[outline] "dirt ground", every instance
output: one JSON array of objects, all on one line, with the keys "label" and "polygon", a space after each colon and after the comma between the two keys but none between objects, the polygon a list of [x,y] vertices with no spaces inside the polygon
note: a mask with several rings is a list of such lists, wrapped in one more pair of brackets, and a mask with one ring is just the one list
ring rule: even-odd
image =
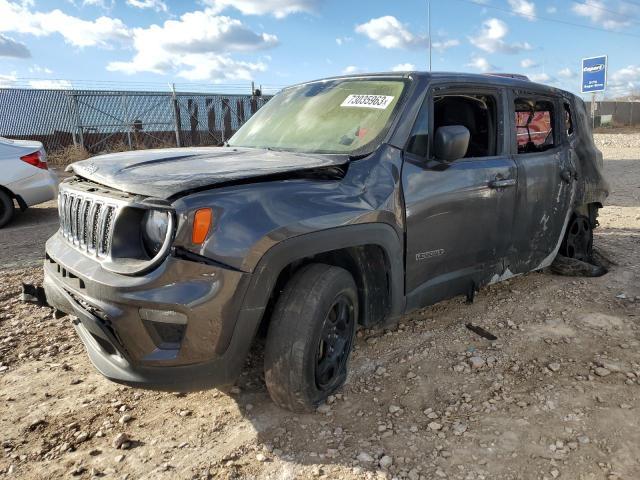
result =
[{"label": "dirt ground", "polygon": [[[601,214],[595,244],[615,264],[608,275],[598,278],[571,278],[536,272],[482,290],[470,306],[460,297],[409,315],[392,331],[360,330],[346,386],[315,414],[295,415],[271,404],[262,379],[260,348],[255,349],[237,386],[228,392],[216,390],[187,394],[168,394],[122,387],[105,380],[93,369],[67,318],[55,320],[48,310],[19,302],[20,281],[39,282],[43,241],[56,230],[55,205],[49,203],[24,214],[9,228],[0,232],[0,400],[1,476],[24,478],[136,478],[405,479],[640,479],[640,136],[597,135],[606,157],[606,170],[613,192]],[[467,321],[480,325],[499,337],[492,343],[465,329]]]}]

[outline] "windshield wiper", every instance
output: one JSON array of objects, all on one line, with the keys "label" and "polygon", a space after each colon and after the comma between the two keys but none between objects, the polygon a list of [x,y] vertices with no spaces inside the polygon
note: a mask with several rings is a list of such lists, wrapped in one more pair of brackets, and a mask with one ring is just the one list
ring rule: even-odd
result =
[{"label": "windshield wiper", "polygon": [[367,157],[373,153],[374,152],[368,152],[366,153],[354,155],[350,155],[348,156],[349,160],[358,160]]}]

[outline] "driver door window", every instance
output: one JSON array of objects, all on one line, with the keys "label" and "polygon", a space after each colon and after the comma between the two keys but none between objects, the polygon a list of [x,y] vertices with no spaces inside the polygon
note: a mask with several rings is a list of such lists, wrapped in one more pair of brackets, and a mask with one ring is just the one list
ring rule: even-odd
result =
[{"label": "driver door window", "polygon": [[[437,95],[433,97],[433,130],[434,134],[440,127],[458,125],[463,126],[469,130],[470,136],[469,148],[463,158],[479,158],[495,156],[497,147],[497,115],[496,100],[493,95],[467,93],[469,94],[455,94]],[[425,102],[416,120],[406,151],[421,158],[427,158],[429,151],[429,102]]]}]

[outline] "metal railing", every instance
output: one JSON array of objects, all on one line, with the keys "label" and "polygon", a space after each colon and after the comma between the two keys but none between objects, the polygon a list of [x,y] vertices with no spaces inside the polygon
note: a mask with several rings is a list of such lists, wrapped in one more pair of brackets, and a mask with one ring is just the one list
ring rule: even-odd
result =
[{"label": "metal railing", "polygon": [[54,151],[71,145],[80,146],[93,154],[116,146],[120,149],[156,148],[174,146],[220,145],[227,139],[270,98],[249,95],[176,92],[73,90],[48,90],[1,88],[0,93],[0,136],[16,139],[40,140],[48,151]]}]

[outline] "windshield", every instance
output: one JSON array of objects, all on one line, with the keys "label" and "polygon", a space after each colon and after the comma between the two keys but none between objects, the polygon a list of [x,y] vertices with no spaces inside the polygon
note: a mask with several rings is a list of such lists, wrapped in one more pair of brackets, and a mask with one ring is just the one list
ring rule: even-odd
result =
[{"label": "windshield", "polygon": [[253,116],[229,141],[230,146],[262,148],[313,153],[336,153],[356,155],[372,152],[379,145],[393,118],[406,84],[403,79],[341,79],[314,83],[289,88],[274,97]]}]

